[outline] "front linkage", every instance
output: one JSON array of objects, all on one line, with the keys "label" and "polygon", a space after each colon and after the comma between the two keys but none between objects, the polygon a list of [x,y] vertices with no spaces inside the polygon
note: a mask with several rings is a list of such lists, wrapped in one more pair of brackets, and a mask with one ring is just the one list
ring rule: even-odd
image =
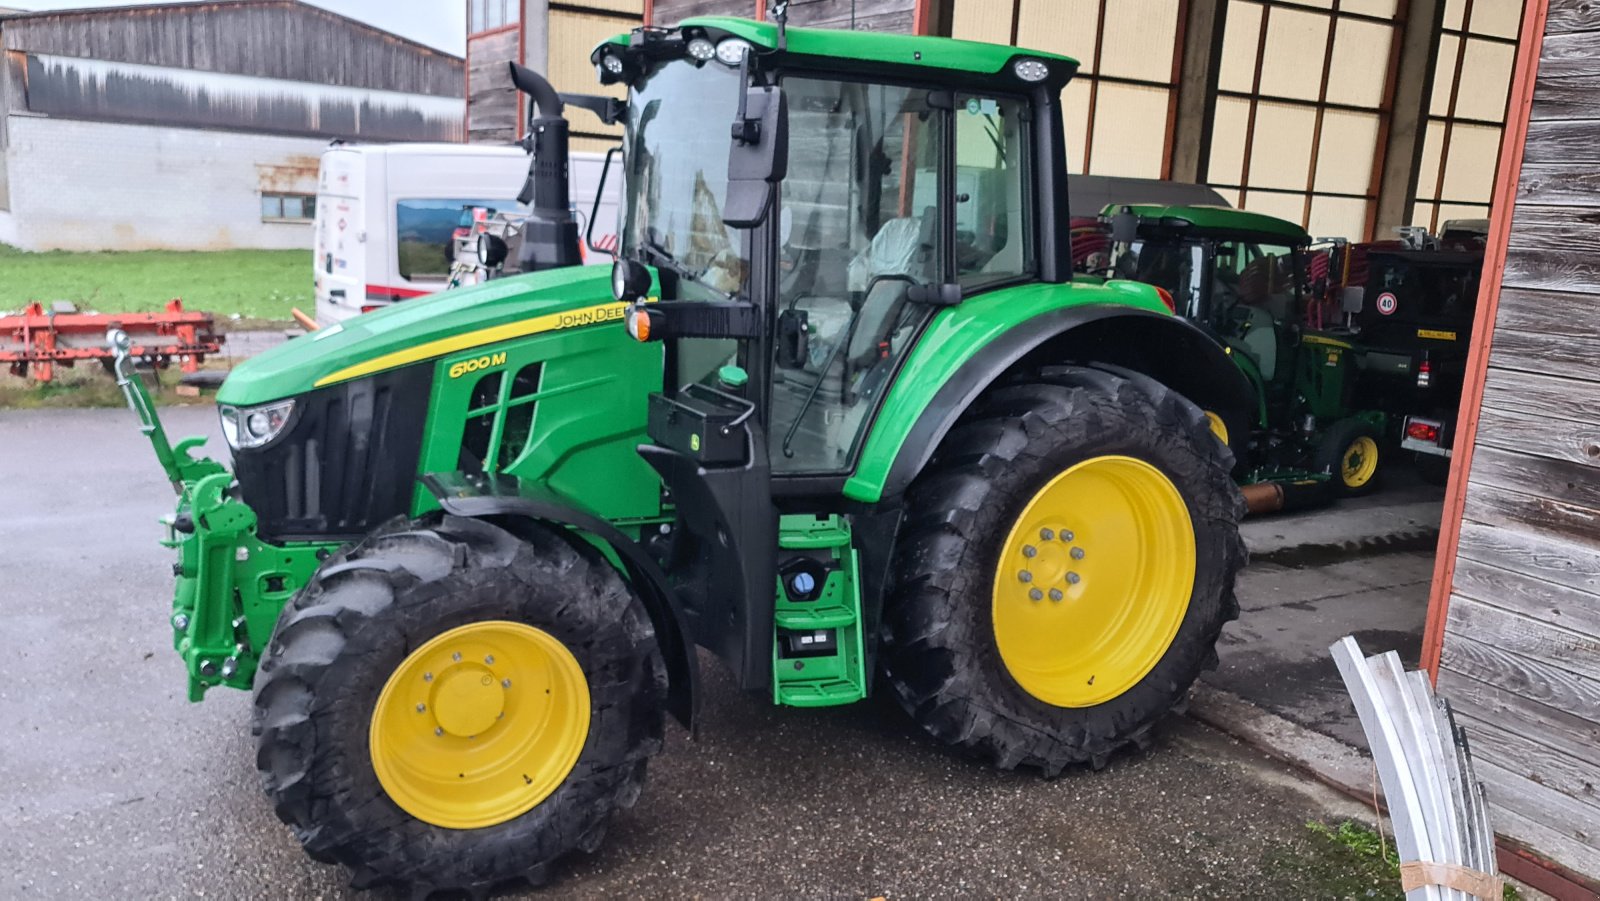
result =
[{"label": "front linkage", "polygon": [[337,545],[314,543],[274,546],[256,538],[256,512],[234,496],[234,478],[221,462],[192,454],[206,442],[204,437],[187,437],[174,446],[169,442],[146,388],[132,369],[137,349],[123,330],[114,328],[106,335],[113,352],[117,382],[179,498],[175,511],[161,520],[168,530],[162,544],[179,552],[174,566],[175,588],[171,618],[174,646],[186,666],[189,700],[200,701],[208,687],[219,685],[250,689],[260,653],[271,636],[279,612]]}]

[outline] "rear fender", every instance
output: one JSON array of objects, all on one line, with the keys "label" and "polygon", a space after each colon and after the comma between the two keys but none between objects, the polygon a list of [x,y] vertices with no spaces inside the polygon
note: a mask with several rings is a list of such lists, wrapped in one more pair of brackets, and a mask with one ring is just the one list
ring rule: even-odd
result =
[{"label": "rear fender", "polygon": [[421,479],[445,511],[453,515],[488,520],[515,533],[519,527],[542,524],[574,528],[605,543],[614,551],[625,576],[638,594],[652,622],[668,673],[668,711],[693,733],[698,703],[698,660],[684,616],[660,568],[644,549],[610,522],[544,486],[505,478],[469,477],[460,473],[427,474]]},{"label": "rear fender", "polygon": [[[1071,363],[1096,363],[1119,367],[1157,381],[1206,410],[1216,411],[1229,424],[1253,421],[1259,404],[1258,393],[1219,343],[1188,321],[1174,316],[1118,304],[1092,304],[1054,309],[1028,319],[997,336],[965,361],[934,390],[902,440],[879,484],[858,476],[846,488],[853,499],[872,502],[902,494],[927,463],[940,443],[971,403],[1006,373],[1024,367]],[[1238,447],[1246,437],[1230,435],[1231,443]]]}]

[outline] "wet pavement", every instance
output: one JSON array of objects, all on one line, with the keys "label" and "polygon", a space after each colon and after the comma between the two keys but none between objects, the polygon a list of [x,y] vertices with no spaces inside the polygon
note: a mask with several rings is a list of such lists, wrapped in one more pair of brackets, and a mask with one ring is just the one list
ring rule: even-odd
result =
[{"label": "wet pavement", "polygon": [[[617,818],[602,850],[563,867],[550,896],[733,897],[765,896],[922,897],[963,894],[1047,897],[1317,897],[1325,893],[1302,862],[1313,840],[1303,823],[1361,815],[1361,808],[1190,719],[1168,718],[1149,752],[1120,755],[1100,774],[1076,769],[1055,780],[989,771],[931,744],[885,698],[835,710],[785,710],[734,689],[718,665],[708,660],[702,733],[696,742],[674,727],[637,807]],[[257,785],[245,694],[220,690],[199,706],[187,703],[165,620],[170,594],[169,554],[154,544],[173,497],[126,411],[117,410],[0,411],[0,458],[12,476],[0,483],[0,617],[0,832],[8,841],[0,866],[0,898],[219,897],[231,898],[338,897],[349,894],[342,871],[310,861],[271,812]],[[173,436],[215,430],[214,410],[197,407],[165,410]],[[1270,597],[1271,579],[1250,574],[1251,596]]]}]

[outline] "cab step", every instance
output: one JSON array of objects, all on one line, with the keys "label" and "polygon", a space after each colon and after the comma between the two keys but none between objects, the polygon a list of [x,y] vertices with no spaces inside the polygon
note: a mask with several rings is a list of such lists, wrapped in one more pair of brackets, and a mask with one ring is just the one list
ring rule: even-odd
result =
[{"label": "cab step", "polygon": [[866,697],[866,681],[857,552],[852,548],[849,521],[838,515],[799,514],[780,517],[774,651],[774,703],[785,706],[816,707],[849,704]]}]

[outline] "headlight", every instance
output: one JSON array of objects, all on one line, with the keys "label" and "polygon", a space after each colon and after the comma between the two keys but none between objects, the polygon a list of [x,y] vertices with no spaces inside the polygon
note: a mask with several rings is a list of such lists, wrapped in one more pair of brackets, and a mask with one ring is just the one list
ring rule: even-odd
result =
[{"label": "headlight", "polygon": [[485,233],[478,236],[475,249],[479,265],[486,269],[493,269],[502,265],[506,260],[508,253],[508,246],[504,240],[493,234]]},{"label": "headlight", "polygon": [[294,404],[292,399],[271,404],[248,408],[239,408],[227,405],[218,405],[223,434],[230,448],[237,450],[259,447],[271,441],[280,434],[289,420]]},{"label": "headlight", "polygon": [[716,54],[715,45],[709,40],[703,37],[697,37],[689,41],[687,48],[688,55],[693,59],[703,62],[711,60]]},{"label": "headlight", "polygon": [[746,55],[753,49],[751,44],[743,39],[735,38],[726,38],[716,46],[715,53],[718,60],[731,67],[736,67],[740,65]]},{"label": "headlight", "polygon": [[613,54],[607,54],[602,57],[601,64],[605,71],[613,75],[621,75],[624,69],[624,64],[621,58]]},{"label": "headlight", "polygon": [[1023,59],[1016,61],[1013,65],[1013,71],[1020,79],[1030,82],[1039,82],[1048,77],[1050,71],[1048,65],[1042,61],[1034,59]]}]

